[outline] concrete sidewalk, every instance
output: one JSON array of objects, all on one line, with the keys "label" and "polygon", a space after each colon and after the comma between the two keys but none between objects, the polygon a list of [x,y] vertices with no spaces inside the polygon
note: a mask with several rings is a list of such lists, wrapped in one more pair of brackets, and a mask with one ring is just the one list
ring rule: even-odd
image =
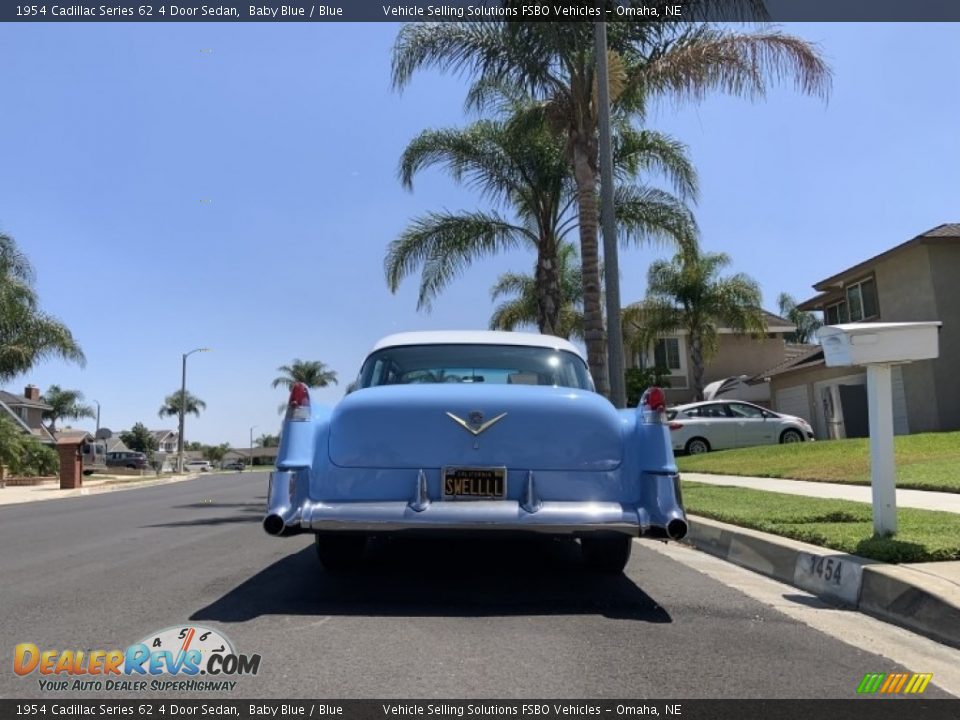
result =
[{"label": "concrete sidewalk", "polygon": [[[805,481],[779,478],[770,478],[682,472],[681,476],[684,480],[708,484],[741,487],[774,492],[812,497],[840,499],[868,503],[872,502],[870,486],[851,485],[834,483]],[[898,507],[906,507],[960,513],[960,493],[953,493],[906,489],[897,489],[896,494]]]},{"label": "concrete sidewalk", "polygon": [[84,479],[82,488],[62,490],[57,479],[35,485],[17,486],[8,485],[0,490],[0,505],[4,505],[81,496],[98,493],[133,489],[190,480],[200,477],[200,473],[154,476],[116,476],[100,477],[90,480]]}]

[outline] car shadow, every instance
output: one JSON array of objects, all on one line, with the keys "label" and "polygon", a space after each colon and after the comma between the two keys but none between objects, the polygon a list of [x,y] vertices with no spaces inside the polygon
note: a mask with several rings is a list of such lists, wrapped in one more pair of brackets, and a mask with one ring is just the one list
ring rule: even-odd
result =
[{"label": "car shadow", "polygon": [[190,617],[196,621],[243,622],[264,615],[421,616],[456,617],[587,614],[652,623],[672,623],[671,615],[625,575],[607,576],[593,574],[584,567],[577,544],[572,541],[554,541],[542,539],[460,539],[428,540],[407,538],[370,542],[364,562],[348,575],[332,575],[321,569],[312,544],[275,562]]}]

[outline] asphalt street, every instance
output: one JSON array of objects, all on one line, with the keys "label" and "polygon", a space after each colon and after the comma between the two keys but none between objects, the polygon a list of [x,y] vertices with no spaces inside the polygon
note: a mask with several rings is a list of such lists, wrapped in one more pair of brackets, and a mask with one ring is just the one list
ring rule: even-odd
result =
[{"label": "asphalt street", "polygon": [[[625,576],[600,579],[582,569],[576,544],[551,541],[398,541],[373,545],[366,565],[352,577],[328,577],[317,563],[310,536],[272,539],[260,527],[266,492],[266,474],[246,472],[142,489],[0,508],[0,631],[7,660],[0,663],[0,697],[131,697],[122,693],[40,693],[37,674],[16,677],[10,661],[15,643],[32,642],[45,649],[122,649],[153,632],[171,626],[202,625],[222,631],[240,652],[262,655],[260,674],[239,680],[235,697],[562,698],[850,698],[866,672],[926,672],[865,649],[839,631],[824,632],[645,542],[637,544]],[[781,597],[801,607],[812,599],[788,589]],[[946,696],[932,684],[926,697]]]}]

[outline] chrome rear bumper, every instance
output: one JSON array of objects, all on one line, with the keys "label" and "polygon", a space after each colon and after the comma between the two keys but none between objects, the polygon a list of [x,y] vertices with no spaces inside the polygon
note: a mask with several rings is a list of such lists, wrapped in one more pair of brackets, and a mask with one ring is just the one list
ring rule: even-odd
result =
[{"label": "chrome rear bumper", "polygon": [[307,477],[298,480],[296,471],[279,471],[272,474],[264,529],[271,535],[288,535],[304,532],[341,532],[390,533],[436,531],[443,532],[528,532],[561,535],[578,535],[599,532],[612,532],[636,536],[651,536],[678,539],[686,535],[686,519],[680,500],[678,477],[670,475],[652,475],[646,478],[652,485],[644,494],[644,507],[614,502],[544,501],[538,497],[532,472],[521,500],[432,501],[427,497],[424,476],[420,473],[409,501],[370,502],[327,502],[311,500],[307,495]]},{"label": "chrome rear bumper", "polygon": [[301,527],[314,532],[352,530],[372,532],[396,532],[408,530],[428,530],[525,531],[570,534],[578,532],[611,531],[637,535],[641,527],[638,513],[615,503],[543,502],[536,512],[525,511],[517,501],[440,501],[431,503],[421,511],[411,509],[408,503],[399,502],[365,503],[311,503],[305,508],[301,520]]}]

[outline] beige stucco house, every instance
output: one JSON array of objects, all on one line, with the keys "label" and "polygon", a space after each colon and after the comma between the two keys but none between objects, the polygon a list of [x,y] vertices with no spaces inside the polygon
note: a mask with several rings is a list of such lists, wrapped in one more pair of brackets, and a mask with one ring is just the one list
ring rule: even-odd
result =
[{"label": "beige stucco house", "polygon": [[43,412],[52,408],[41,399],[39,387],[32,385],[27,385],[22,395],[0,391],[0,412],[12,419],[15,423],[25,434],[29,434],[39,441],[46,444],[54,444],[54,439],[43,423]]},{"label": "beige stucco house", "polygon": [[[868,322],[942,321],[939,358],[895,367],[893,373],[894,424],[896,434],[960,429],[960,250],[960,223],[941,225],[813,285],[818,294],[799,305],[799,309],[823,312],[825,323]],[[865,368],[826,368],[820,348],[812,348],[802,355],[767,369],[755,380],[769,384],[771,401],[776,410],[809,418],[819,438],[864,437],[868,434]]]},{"label": "beige stucco house", "polygon": [[[717,352],[704,365],[704,385],[734,377],[752,377],[796,354],[796,347],[787,342],[786,336],[796,330],[795,326],[788,320],[769,312],[764,312],[768,333],[760,339],[723,328],[719,329],[719,344]],[[668,405],[692,402],[695,398],[692,363],[687,333],[681,330],[659,339],[642,353],[635,353],[627,358],[627,368],[660,367],[669,369],[669,387],[665,389]],[[741,399],[769,405],[769,392],[766,386],[759,386],[736,395]]]}]

